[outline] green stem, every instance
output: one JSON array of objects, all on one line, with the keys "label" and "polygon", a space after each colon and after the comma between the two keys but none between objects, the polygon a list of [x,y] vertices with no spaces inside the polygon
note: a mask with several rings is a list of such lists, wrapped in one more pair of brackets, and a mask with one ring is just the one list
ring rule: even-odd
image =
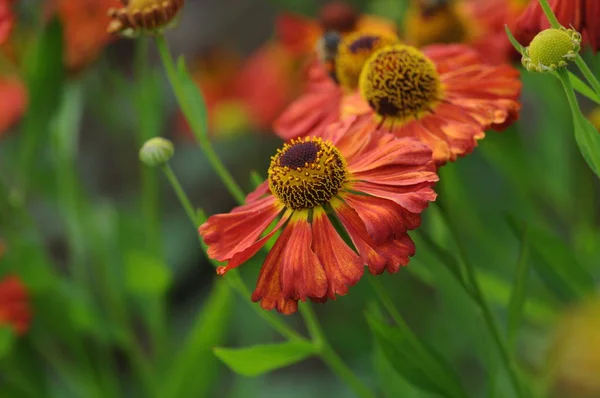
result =
[{"label": "green stem", "polygon": [[539,0],[539,2],[545,15],[550,23],[551,27],[557,29],[561,27],[560,23],[554,14],[547,0]]},{"label": "green stem", "polygon": [[600,97],[600,83],[583,59],[578,53],[575,62],[576,64],[583,74],[588,82],[592,87],[598,96]]},{"label": "green stem", "polygon": [[[191,222],[196,230],[206,219],[202,212],[194,212],[193,207],[177,178],[167,163],[162,168],[170,183],[175,191]],[[271,312],[265,311],[249,302],[252,309],[272,327],[276,331],[283,336],[288,338],[297,340],[305,339],[278,318]],[[231,287],[239,293],[242,297],[246,298],[250,296],[250,291],[241,278],[237,270],[232,270],[228,272],[227,278]],[[206,247],[200,238],[200,243],[206,253]],[[213,264],[218,265],[215,261],[209,258]]]},{"label": "green stem", "polygon": [[200,146],[211,165],[231,194],[239,203],[243,203],[245,199],[245,195],[243,191],[226,168],[216,153],[208,138],[206,121],[202,126],[194,122],[195,118],[191,116],[194,111],[194,106],[188,102],[187,98],[184,94],[184,87],[169,50],[164,36],[157,36],[156,42],[163,64],[166,70],[168,79],[172,87],[178,102]]},{"label": "green stem", "polygon": [[174,173],[168,163],[161,166],[164,173],[169,181],[177,196],[181,204],[184,208],[192,225],[197,229],[201,223],[198,223],[197,216],[192,205],[190,201]]},{"label": "green stem", "polygon": [[509,303],[509,313],[507,327],[508,340],[510,347],[514,348],[518,329],[521,323],[523,316],[523,312],[527,290],[527,284],[529,268],[529,263],[527,260],[528,246],[527,242],[528,232],[528,228],[526,223],[523,228],[520,247],[512,292]]},{"label": "green stem", "polygon": [[328,342],[319,322],[311,308],[309,303],[300,305],[299,309],[304,319],[310,334],[321,358],[328,367],[355,392],[358,397],[365,398],[375,398],[375,396],[356,376],[346,365],[343,361],[333,349]]},{"label": "green stem", "polygon": [[498,324],[484,296],[477,278],[475,270],[468,258],[465,250],[459,238],[458,233],[451,222],[447,219],[448,226],[451,231],[458,248],[461,257],[465,266],[468,281],[471,284],[474,295],[474,299],[480,308],[486,325],[490,332],[500,354],[503,363],[507,371],[514,390],[518,397],[522,398],[526,396],[524,389],[519,376],[519,370],[506,342],[503,337]]}]

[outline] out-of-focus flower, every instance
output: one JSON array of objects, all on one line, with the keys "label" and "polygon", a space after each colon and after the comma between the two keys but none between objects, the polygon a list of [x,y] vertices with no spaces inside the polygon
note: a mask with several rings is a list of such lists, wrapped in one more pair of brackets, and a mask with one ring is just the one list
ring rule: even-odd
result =
[{"label": "out-of-focus flower", "polygon": [[18,79],[14,77],[4,76],[0,76],[0,137],[4,133],[21,118],[25,111],[27,104],[27,91],[25,85]]},{"label": "out-of-focus flower", "polygon": [[561,28],[559,29],[549,28],[537,34],[525,50],[523,55],[522,62],[528,71],[535,71],[544,73],[566,67],[568,62],[575,59],[580,49],[581,41],[581,35],[571,29]]},{"label": "out-of-focus flower", "polygon": [[300,15],[285,13],[279,16],[276,22],[276,36],[286,49],[299,58],[305,58],[313,54],[318,40],[328,32],[336,32],[343,36],[356,31],[367,31],[384,34],[396,34],[396,28],[394,23],[386,19],[368,15],[361,15],[345,2],[341,1],[333,1],[325,4],[321,9],[317,19],[311,19]]},{"label": "out-of-focus flower", "polygon": [[[296,72],[292,60],[286,50],[276,42],[271,42],[260,48],[247,59],[242,62],[236,54],[220,49],[214,50],[199,61],[193,73],[195,80],[203,94],[208,111],[209,125],[211,133],[221,137],[249,130],[267,131],[275,119],[298,91],[298,83],[292,79]],[[184,129],[190,129],[185,124]]]},{"label": "out-of-focus flower", "polygon": [[110,9],[109,14],[111,21],[107,29],[108,33],[113,34],[123,34],[127,36],[133,36],[143,32],[150,33],[160,32],[170,25],[184,5],[185,0],[121,0],[123,7]]},{"label": "out-of-focus flower", "polygon": [[517,119],[520,107],[519,98],[522,87],[518,71],[507,65],[495,66],[483,63],[478,53],[465,45],[433,45],[420,50],[410,46],[400,44],[386,47],[376,52],[366,63],[360,77],[360,93],[345,98],[342,107],[342,117],[357,116],[353,127],[368,134],[374,131],[385,131],[401,137],[414,137],[426,144],[433,152],[433,158],[439,165],[472,152],[478,140],[484,138],[486,129],[502,130]]},{"label": "out-of-focus flower", "polygon": [[505,33],[504,27],[507,23],[511,28],[525,5],[522,0],[459,0],[455,1],[445,0],[414,0],[409,8],[405,21],[403,41],[417,47],[422,47],[430,44],[467,43],[481,53],[485,61],[492,64],[500,64],[509,61],[512,54],[517,54],[512,47]]},{"label": "out-of-focus flower", "polygon": [[556,396],[574,398],[592,398],[600,396],[600,344],[600,298],[595,298],[573,308],[562,317],[557,328],[549,353],[548,362],[553,372],[555,384]]},{"label": "out-of-focus flower", "polygon": [[600,107],[595,107],[588,115],[588,120],[593,124],[596,129],[600,131]]},{"label": "out-of-focus flower", "polygon": [[50,4],[50,11],[59,17],[63,26],[63,31],[65,46],[64,62],[67,69],[72,75],[79,72],[96,59],[102,50],[113,38],[106,31],[106,27],[109,23],[108,10],[119,5],[119,0],[53,0]]},{"label": "out-of-focus flower", "polygon": [[288,107],[274,123],[274,131],[285,140],[307,135],[322,135],[331,123],[340,119],[341,100],[346,96],[356,92],[361,71],[366,61],[375,51],[388,45],[398,43],[398,37],[389,33],[379,33],[366,30],[354,32],[343,37],[339,43],[332,61],[333,65],[332,71],[328,71],[323,64],[316,62],[312,64],[309,70],[309,81],[305,93]]},{"label": "out-of-focus flower", "polygon": [[29,304],[29,300],[27,291],[20,278],[14,275],[7,275],[0,282],[0,325],[8,325],[13,328],[14,332],[19,335],[23,335],[28,330],[31,316],[31,312]]},{"label": "out-of-focus flower", "polygon": [[[549,0],[549,4],[558,20],[564,27],[571,28],[581,33],[583,37],[584,43],[589,43],[592,49],[597,52],[600,47],[600,1],[596,0]],[[517,21],[513,32],[517,40],[522,43],[528,43],[541,31],[550,27],[550,25],[538,1],[532,1]]]},{"label": "out-of-focus flower", "polygon": [[12,4],[16,0],[0,0],[0,45],[5,43],[10,35],[12,31],[14,23],[14,17],[12,8]]},{"label": "out-of-focus flower", "polygon": [[[222,275],[248,261],[281,229],[280,235],[264,261],[252,299],[266,309],[275,309],[286,314],[296,312],[298,299],[322,302],[343,295],[362,277],[365,264],[371,273],[396,272],[409,261],[415,249],[407,231],[420,225],[420,214],[435,197],[432,186],[438,179],[429,149],[416,140],[396,138],[388,134],[358,135],[349,131],[347,123],[333,124],[325,138],[305,137],[289,142],[273,156],[268,172],[268,180],[247,197],[246,203],[227,214],[212,215],[198,230],[207,245],[209,257],[228,263],[216,270]],[[352,242],[350,247],[337,232],[331,220],[338,220]],[[278,222],[266,235],[262,235],[278,217]]]}]

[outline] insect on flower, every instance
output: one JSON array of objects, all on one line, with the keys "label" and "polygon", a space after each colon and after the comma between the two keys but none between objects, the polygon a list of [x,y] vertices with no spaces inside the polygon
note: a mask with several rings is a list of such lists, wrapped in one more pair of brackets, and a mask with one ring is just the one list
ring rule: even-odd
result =
[{"label": "insect on flower", "polygon": [[121,33],[125,35],[134,35],[141,32],[147,32],[160,31],[169,25],[184,6],[185,0],[121,0],[124,8],[113,8],[109,10],[109,15],[112,19],[107,31],[112,34]]}]

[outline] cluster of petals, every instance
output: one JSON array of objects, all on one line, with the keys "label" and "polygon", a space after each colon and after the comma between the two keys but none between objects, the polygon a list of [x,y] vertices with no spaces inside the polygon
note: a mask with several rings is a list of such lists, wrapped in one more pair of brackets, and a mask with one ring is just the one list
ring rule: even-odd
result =
[{"label": "cluster of petals", "polygon": [[[334,124],[324,137],[335,145],[347,163],[348,179],[329,203],[309,209],[296,210],[289,208],[271,192],[266,181],[247,197],[246,203],[226,214],[213,215],[198,229],[208,247],[209,257],[228,263],[218,269],[220,275],[241,265],[255,255],[276,233],[281,232],[264,261],[252,299],[260,302],[262,307],[288,314],[296,311],[298,301],[310,300],[321,302],[343,295],[362,277],[365,264],[372,274],[398,271],[414,253],[414,245],[406,231],[419,226],[421,213],[436,196],[431,186],[438,180],[435,164],[431,160],[431,150],[414,139],[399,139],[388,134],[361,135],[349,130],[350,122]],[[337,220],[352,242],[350,247],[335,229],[332,219]],[[268,227],[277,220],[276,226],[268,232]]]},{"label": "cluster of petals", "polygon": [[[548,0],[549,4],[560,24],[568,28],[572,28],[583,35],[584,43],[588,42],[595,53],[600,47],[600,1],[596,0]],[[538,1],[531,1],[529,5],[517,21],[513,32],[517,40],[522,43],[530,43],[533,38],[541,31],[551,27]]]}]

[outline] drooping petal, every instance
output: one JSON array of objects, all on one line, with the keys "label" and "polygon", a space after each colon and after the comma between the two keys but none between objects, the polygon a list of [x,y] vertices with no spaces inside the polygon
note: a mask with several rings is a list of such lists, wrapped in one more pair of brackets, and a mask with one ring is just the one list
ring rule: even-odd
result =
[{"label": "drooping petal", "polygon": [[313,251],[312,246],[313,238],[310,224],[307,219],[308,211],[295,213],[286,228],[291,230],[288,242],[285,249],[285,256],[283,256],[281,263],[281,271],[280,278],[283,295],[285,299],[301,300],[304,301],[309,297],[322,297],[326,295],[328,287],[326,273],[317,256]]},{"label": "drooping petal", "polygon": [[378,246],[377,251],[387,258],[386,269],[389,273],[393,273],[398,272],[401,266],[405,266],[409,263],[409,258],[415,254],[415,246],[409,235],[405,233],[383,244]]},{"label": "drooping petal", "polygon": [[366,229],[373,238],[376,243],[386,242],[396,236],[401,236],[408,230],[416,229],[420,224],[420,215],[411,212],[405,209],[394,202],[389,200],[373,196],[350,194],[344,194],[343,199],[349,206],[355,210],[365,225]]},{"label": "drooping petal", "polygon": [[283,207],[273,196],[267,196],[249,204],[238,207],[229,213],[214,215],[209,218],[199,229],[200,235],[204,238],[204,242],[209,246],[207,252],[210,257],[219,261],[225,261],[231,259],[234,255],[243,251],[252,245],[262,233],[280,213]]},{"label": "drooping petal", "polygon": [[288,210],[283,215],[279,221],[269,233],[242,251],[238,252],[229,259],[226,266],[221,266],[217,267],[217,274],[223,275],[230,270],[236,268],[244,263],[254,256],[281,228],[288,220],[292,212]]},{"label": "drooping petal", "polygon": [[369,234],[363,222],[354,209],[338,199],[333,199],[331,203],[336,215],[346,230],[364,263],[368,266],[371,274],[379,274],[385,270],[387,259],[376,251],[377,246],[373,239]]},{"label": "drooping petal", "polygon": [[364,272],[363,260],[345,243],[333,226],[324,211],[315,209],[312,222],[313,240],[313,250],[317,255],[325,271],[328,286],[326,297],[331,299],[335,299],[337,295],[345,295],[348,291],[349,287],[354,286],[360,279]]},{"label": "drooping petal", "polygon": [[280,313],[289,314],[296,312],[297,308],[297,300],[292,300],[284,298],[281,283],[281,264],[284,258],[287,254],[285,249],[289,242],[290,237],[292,233],[292,228],[285,228],[277,240],[267,256],[261,268],[258,279],[257,286],[252,295],[251,299],[255,302],[259,301],[262,308],[268,310],[276,308]]},{"label": "drooping petal", "polygon": [[351,184],[351,189],[355,191],[366,193],[375,196],[388,199],[393,201],[409,211],[415,213],[419,213],[427,207],[428,203],[435,200],[437,195],[433,189],[431,182],[425,182],[420,184],[408,186],[399,186],[385,185],[369,182],[358,181]]}]

